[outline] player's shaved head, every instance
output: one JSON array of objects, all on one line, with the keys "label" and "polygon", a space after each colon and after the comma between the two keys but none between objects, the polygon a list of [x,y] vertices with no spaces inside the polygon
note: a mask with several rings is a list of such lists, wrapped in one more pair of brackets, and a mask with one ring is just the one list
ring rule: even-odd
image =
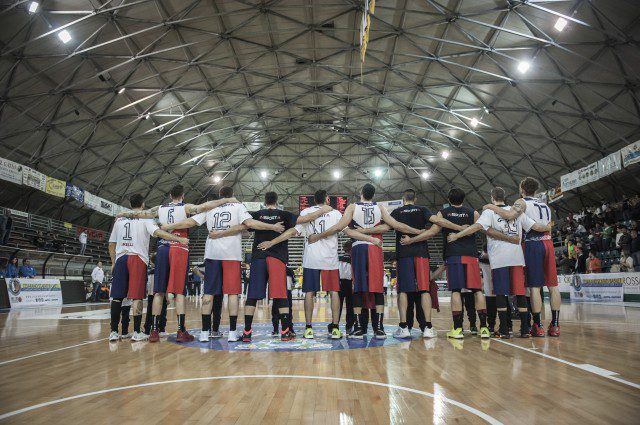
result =
[{"label": "player's shaved head", "polygon": [[140,208],[143,206],[144,202],[144,198],[141,194],[137,193],[136,194],[132,194],[129,198],[129,200],[131,208]]},{"label": "player's shaved head", "polygon": [[314,195],[314,198],[316,205],[320,205],[325,203],[327,199],[327,192],[328,191],[320,189],[322,190],[317,190]]},{"label": "player's shaved head", "polygon": [[170,192],[170,195],[172,199],[177,200],[183,197],[184,195],[184,188],[182,185],[178,184],[173,187]]},{"label": "player's shaved head", "polygon": [[372,200],[375,194],[375,188],[372,184],[368,183],[363,186],[363,187],[361,191],[361,194],[364,199],[364,200],[368,201]]},{"label": "player's shaved head", "polygon": [[416,198],[416,194],[415,190],[411,189],[406,189],[403,194],[403,200],[405,201],[414,202]]},{"label": "player's shaved head", "polygon": [[521,189],[525,196],[532,196],[535,194],[539,187],[539,182],[534,178],[530,177],[526,177],[521,181],[520,186]]},{"label": "player's shaved head", "polygon": [[225,186],[220,189],[219,194],[221,198],[228,198],[233,197],[233,188],[230,186]]},{"label": "player's shaved head", "polygon": [[505,190],[501,187],[496,187],[491,190],[491,196],[494,201],[499,202],[504,202],[505,200],[506,195],[505,194]]},{"label": "player's shaved head", "polygon": [[463,202],[465,198],[465,194],[463,190],[459,188],[453,188],[449,190],[448,195],[448,200],[451,205],[461,205]]},{"label": "player's shaved head", "polygon": [[277,205],[278,200],[278,196],[275,192],[271,191],[265,194],[265,198],[264,199],[265,205],[274,206],[272,205]]}]

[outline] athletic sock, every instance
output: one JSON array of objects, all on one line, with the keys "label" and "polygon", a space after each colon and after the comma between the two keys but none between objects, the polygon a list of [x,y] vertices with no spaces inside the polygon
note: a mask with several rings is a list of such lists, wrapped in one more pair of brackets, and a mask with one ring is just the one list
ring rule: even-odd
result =
[{"label": "athletic sock", "polygon": [[529,329],[530,325],[530,317],[528,312],[519,312],[519,314],[521,325],[521,330]]},{"label": "athletic sock", "polygon": [[404,329],[407,328],[407,323],[405,322],[400,322],[399,324],[400,328]]},{"label": "athletic sock", "polygon": [[182,332],[186,332],[185,323],[186,318],[185,314],[179,314],[177,315],[178,325],[178,330]]},{"label": "athletic sock", "polygon": [[375,332],[377,330],[379,326],[378,321],[379,318],[377,312],[376,314],[375,310],[371,310],[371,317],[372,327]]},{"label": "athletic sock", "polygon": [[230,316],[230,331],[235,331],[237,326],[237,316]]},{"label": "athletic sock", "polygon": [[462,328],[463,320],[463,318],[462,311],[452,311],[453,321],[453,325],[454,329]]},{"label": "athletic sock", "polygon": [[159,317],[156,315],[152,315],[152,330],[158,331],[158,321]]},{"label": "athletic sock", "polygon": [[131,306],[123,306],[121,311],[122,323],[122,334],[124,335],[128,334],[129,320],[129,318]]},{"label": "athletic sock", "polygon": [[487,310],[485,309],[479,309],[477,311],[480,322],[480,326],[482,327],[486,327],[487,325]]},{"label": "athletic sock", "polygon": [[291,330],[291,322],[290,324],[291,319],[289,314],[287,313],[281,313],[280,316],[281,323],[281,327],[283,332],[287,330],[287,329]]},{"label": "athletic sock", "polygon": [[251,331],[252,327],[253,315],[245,315],[245,325],[244,330],[247,332]]},{"label": "athletic sock", "polygon": [[553,326],[558,326],[559,324],[559,310],[552,310],[552,322],[551,322]]},{"label": "athletic sock", "polygon": [[507,311],[498,311],[498,315],[500,323],[499,324],[499,329],[500,333],[507,334],[509,331],[509,312]]},{"label": "athletic sock", "polygon": [[533,320],[535,325],[541,326],[541,313],[539,312],[537,313],[533,313]]},{"label": "athletic sock", "polygon": [[432,327],[432,322],[426,322],[426,328],[431,329]]},{"label": "athletic sock", "polygon": [[364,330],[364,322],[363,315],[362,313],[358,314],[355,314],[354,312],[355,317],[354,328]]},{"label": "athletic sock", "polygon": [[141,329],[142,316],[141,314],[139,315],[134,315],[133,320],[134,318],[134,332],[140,333]]},{"label": "athletic sock", "polygon": [[211,331],[211,315],[209,314],[203,314],[202,317],[202,331]]},{"label": "athletic sock", "polygon": [[312,325],[310,324],[306,324],[306,329],[312,329]]},{"label": "athletic sock", "polygon": [[111,314],[111,322],[110,320],[111,327],[111,331],[118,332],[118,326],[120,321],[121,311],[121,302],[113,301],[112,300],[110,308]]}]

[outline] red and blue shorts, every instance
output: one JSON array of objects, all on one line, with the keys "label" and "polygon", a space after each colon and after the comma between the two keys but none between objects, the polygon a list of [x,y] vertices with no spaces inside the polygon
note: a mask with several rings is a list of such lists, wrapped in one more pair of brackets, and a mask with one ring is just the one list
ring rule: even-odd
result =
[{"label": "red and blue shorts", "polygon": [[445,259],[447,275],[448,289],[451,290],[472,289],[482,289],[482,284],[480,272],[479,261],[477,257],[469,256],[450,256]]},{"label": "red and blue shorts", "polygon": [[145,298],[145,294],[147,275],[147,265],[138,255],[124,255],[117,259],[112,272],[113,277],[111,287],[110,297],[115,299],[122,298],[128,298],[134,300],[141,300]]},{"label": "red and blue shorts", "polygon": [[254,259],[251,262],[250,275],[247,293],[247,299],[265,299],[267,292],[267,282],[268,284],[268,294],[271,299],[287,299],[287,284],[286,267],[285,263],[278,259],[273,257],[266,257],[268,258]]},{"label": "red and blue shorts", "polygon": [[205,259],[204,294],[209,295],[222,295],[220,294],[236,295],[241,293],[241,261],[233,260],[221,260]]},{"label": "red and blue shorts", "polygon": [[551,240],[548,239],[544,240],[535,240],[525,241],[523,245],[526,268],[526,287],[558,286],[558,282],[555,255],[553,244]]},{"label": "red and blue shorts", "polygon": [[188,268],[189,254],[188,250],[177,246],[166,244],[159,244],[156,255],[154,278],[154,293],[168,293],[186,295],[186,287],[185,283],[188,277]]},{"label": "red and blue shorts", "polygon": [[430,265],[429,258],[417,257],[404,257],[397,259],[397,284],[398,292],[406,292],[429,291],[430,281],[429,277],[430,273]]},{"label": "red and blue shorts", "polygon": [[352,247],[351,259],[354,289],[354,293],[370,292],[375,293],[380,293],[384,292],[384,274],[383,253],[382,248],[371,244],[358,244]]},{"label": "red and blue shorts", "polygon": [[326,270],[303,268],[303,279],[302,292],[317,292],[321,290],[326,291],[340,291],[339,269],[331,270]]},{"label": "red and blue shorts", "polygon": [[509,266],[500,268],[492,269],[492,275],[493,291],[495,295],[525,295],[525,289],[524,266]]}]

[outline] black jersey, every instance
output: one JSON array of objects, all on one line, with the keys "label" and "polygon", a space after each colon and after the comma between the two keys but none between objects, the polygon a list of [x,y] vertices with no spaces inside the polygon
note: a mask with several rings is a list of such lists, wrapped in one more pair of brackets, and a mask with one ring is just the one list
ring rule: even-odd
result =
[{"label": "black jersey", "polygon": [[[264,251],[257,248],[260,243],[271,240],[279,236],[279,233],[269,230],[255,230],[252,253],[252,259],[262,259],[268,257],[273,257],[282,261],[286,264],[288,261],[288,241],[282,242]],[[296,225],[297,216],[289,212],[278,209],[262,209],[258,211],[250,213],[253,219],[270,224],[282,223],[286,231]]]},{"label": "black jersey", "polygon": [[[472,235],[459,239],[452,243],[447,243],[447,236],[456,231],[445,228],[442,229],[443,244],[443,258],[454,256],[470,256],[477,257],[477,251],[475,235]],[[475,210],[469,207],[464,206],[458,207],[450,206],[441,210],[441,215],[446,219],[453,223],[461,226],[474,224],[474,216]]]},{"label": "black jersey", "polygon": [[[429,220],[432,215],[431,211],[427,207],[416,205],[405,205],[392,211],[391,216],[398,221],[420,230],[425,229],[430,222]],[[428,243],[425,241],[408,245],[401,245],[400,241],[404,233],[396,231],[396,254],[397,258],[416,257],[429,258]]]}]

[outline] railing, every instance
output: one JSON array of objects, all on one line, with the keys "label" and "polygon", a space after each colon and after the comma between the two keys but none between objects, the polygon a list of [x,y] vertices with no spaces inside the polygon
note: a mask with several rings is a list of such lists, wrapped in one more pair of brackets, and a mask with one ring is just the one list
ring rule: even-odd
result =
[{"label": "railing", "polygon": [[[15,257],[19,259],[18,267],[22,265],[22,259],[27,258],[38,274],[37,277],[55,277],[70,280],[85,280],[89,279],[94,266],[91,256],[60,253],[27,249],[5,246],[0,246],[0,258],[4,258],[9,259]],[[110,272],[110,266],[105,266],[105,273]]]}]

